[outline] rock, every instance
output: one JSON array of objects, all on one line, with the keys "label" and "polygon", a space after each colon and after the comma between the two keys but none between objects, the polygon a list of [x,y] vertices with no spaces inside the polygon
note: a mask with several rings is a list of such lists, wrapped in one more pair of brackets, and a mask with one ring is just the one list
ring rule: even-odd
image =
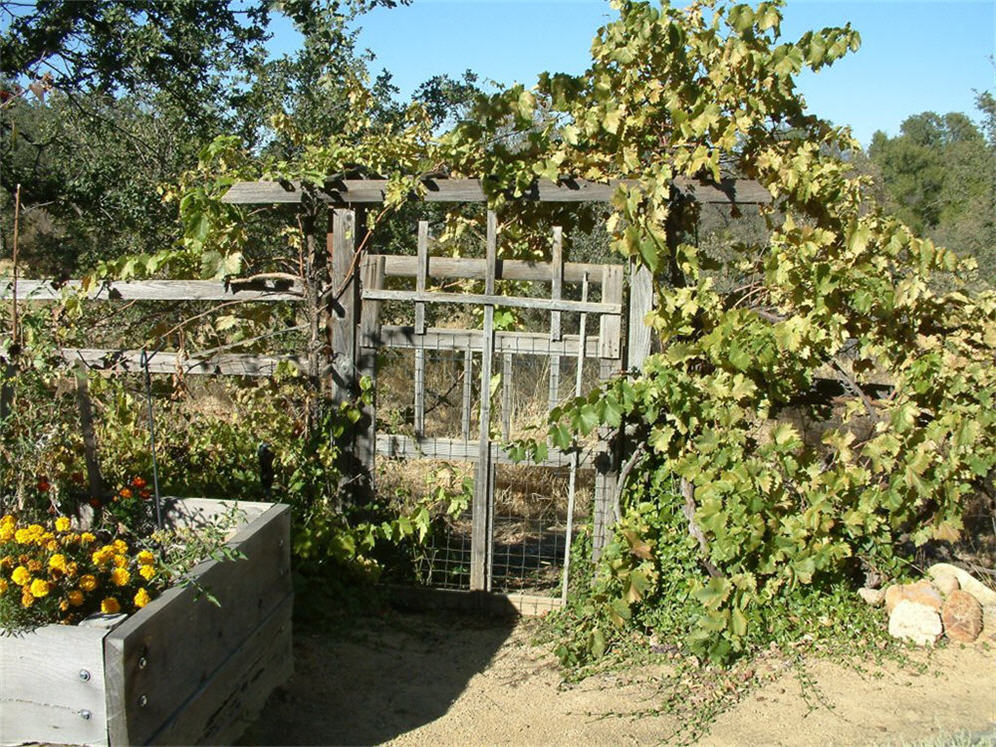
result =
[{"label": "rock", "polygon": [[987,606],[983,608],[983,633],[991,640],[996,641],[996,606]]},{"label": "rock", "polygon": [[933,584],[945,598],[949,597],[953,592],[960,590],[961,587],[957,577],[951,574],[943,574],[933,579]]},{"label": "rock", "polygon": [[909,601],[924,605],[939,612],[943,605],[943,598],[938,590],[927,580],[923,580],[910,584],[894,584],[887,589],[885,595],[885,603],[887,612],[891,614],[897,605],[902,601]]},{"label": "rock", "polygon": [[942,636],[943,628],[940,614],[934,607],[905,599],[898,602],[890,614],[888,632],[892,637],[908,640],[917,645],[932,645]]},{"label": "rock", "polygon": [[961,590],[968,592],[984,607],[996,606],[996,592],[985,585],[966,571],[956,566],[946,563],[938,563],[928,568],[927,573],[930,578],[937,578],[943,576],[953,576],[958,580]]},{"label": "rock", "polygon": [[861,599],[866,602],[869,606],[876,607],[881,606],[885,599],[886,593],[884,589],[875,589],[864,587],[857,592]]},{"label": "rock", "polygon": [[941,615],[945,634],[951,640],[964,643],[971,643],[977,639],[983,628],[983,609],[973,595],[961,590],[953,591],[944,604]]}]

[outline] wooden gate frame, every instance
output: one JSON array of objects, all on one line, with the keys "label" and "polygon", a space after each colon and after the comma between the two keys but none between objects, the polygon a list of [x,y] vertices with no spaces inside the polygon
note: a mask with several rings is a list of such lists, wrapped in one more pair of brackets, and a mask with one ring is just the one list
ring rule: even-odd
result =
[{"label": "wooden gate frame", "polygon": [[[370,255],[361,260],[361,307],[356,375],[376,378],[376,353],[385,347],[415,350],[414,401],[414,437],[395,434],[377,434],[375,406],[369,414],[370,425],[357,446],[357,458],[373,473],[376,455],[398,458],[444,458],[477,463],[472,513],[470,590],[491,592],[492,532],[496,464],[514,462],[491,436],[491,398],[487,395],[497,353],[504,357],[502,434],[508,438],[511,358],[514,353],[550,356],[553,371],[557,371],[561,356],[575,356],[579,362],[597,358],[601,381],[622,370],[623,264],[563,263],[561,230],[553,230],[551,263],[497,260],[497,216],[492,210],[487,213],[486,258],[482,259],[457,259],[428,256],[428,222],[419,222],[417,257]],[[465,384],[463,394],[463,438],[424,438],[425,350],[465,351]],[[579,466],[595,470],[595,535],[601,548],[612,518],[612,506],[619,465],[606,430],[602,429],[599,449],[585,455]],[[425,305],[438,303],[482,306],[484,328],[477,330],[426,328]],[[550,312],[550,333],[495,333],[493,312],[496,306],[536,309]],[[593,339],[562,335],[560,321],[564,311],[600,315],[599,332]],[[495,287],[497,278],[550,282],[550,298],[521,297],[496,294]],[[428,277],[484,279],[484,294],[426,292]],[[474,351],[481,354],[479,431],[477,441],[470,440],[470,361]],[[414,326],[380,325],[379,308],[381,301],[415,302]],[[563,282],[583,280],[602,287],[601,302],[563,300]],[[552,467],[570,465],[575,458],[573,452],[550,449],[546,459],[530,465]],[[415,278],[415,290],[384,290],[385,277]],[[559,376],[551,375],[549,400],[554,405],[559,398]]]}]

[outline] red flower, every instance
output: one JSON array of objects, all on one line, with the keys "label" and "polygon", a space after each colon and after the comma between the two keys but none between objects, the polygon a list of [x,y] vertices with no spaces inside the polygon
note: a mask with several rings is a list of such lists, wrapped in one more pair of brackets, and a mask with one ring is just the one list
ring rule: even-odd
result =
[{"label": "red flower", "polygon": [[37,487],[38,491],[43,492],[48,492],[51,486],[45,477],[41,477],[37,483]]},{"label": "red flower", "polygon": [[142,477],[136,476],[131,483],[132,487],[139,489],[146,487],[147,483]]}]

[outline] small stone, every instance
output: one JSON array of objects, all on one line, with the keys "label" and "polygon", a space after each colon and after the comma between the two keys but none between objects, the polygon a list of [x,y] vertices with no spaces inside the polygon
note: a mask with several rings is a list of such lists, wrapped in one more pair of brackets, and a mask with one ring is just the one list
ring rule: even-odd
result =
[{"label": "small stone", "polygon": [[953,592],[960,590],[961,586],[956,576],[947,574],[943,574],[933,579],[933,584],[945,598],[949,597]]},{"label": "small stone", "polygon": [[890,614],[901,601],[909,601],[924,605],[939,612],[943,605],[943,598],[938,590],[927,580],[923,580],[910,584],[895,584],[886,589],[885,600],[886,610]]},{"label": "small stone", "polygon": [[877,607],[882,605],[886,596],[886,590],[882,589],[874,589],[866,587],[862,587],[857,593],[866,604],[873,607]]},{"label": "small stone", "polygon": [[961,590],[968,592],[984,607],[996,606],[996,591],[988,587],[963,569],[948,563],[939,563],[930,567],[927,571],[927,575],[932,578],[937,578],[941,576],[954,576],[958,580]]},{"label": "small stone", "polygon": [[957,642],[968,643],[975,642],[983,628],[983,610],[978,601],[968,592],[956,590],[945,601],[942,611],[942,619],[945,633],[949,639]]},{"label": "small stone", "polygon": [[898,602],[890,614],[888,632],[892,637],[908,640],[917,645],[933,645],[941,636],[943,632],[941,617],[937,610],[930,606],[904,599]]}]

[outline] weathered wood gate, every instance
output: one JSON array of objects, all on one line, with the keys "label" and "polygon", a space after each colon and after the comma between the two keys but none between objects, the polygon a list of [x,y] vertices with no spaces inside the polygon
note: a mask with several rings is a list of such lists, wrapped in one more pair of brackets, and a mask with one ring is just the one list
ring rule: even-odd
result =
[{"label": "weathered wood gate", "polygon": [[[513,463],[502,444],[510,439],[512,428],[514,358],[542,358],[549,373],[544,413],[561,402],[561,361],[572,360],[575,376],[568,392],[579,395],[585,361],[596,363],[598,379],[607,378],[622,368],[623,264],[563,263],[561,229],[551,232],[551,262],[529,262],[497,259],[498,229],[496,213],[488,211],[485,259],[456,259],[430,256],[428,223],[419,223],[417,257],[371,255],[362,259],[359,337],[360,373],[376,378],[378,352],[387,349],[414,350],[411,396],[414,402],[411,435],[382,430],[374,413],[362,456],[372,473],[375,455],[398,459],[422,459],[473,462],[475,470],[467,580],[469,590],[495,591],[495,521],[496,465]],[[540,552],[548,571],[560,572],[569,560],[576,474],[579,469],[594,469],[594,537],[602,538],[608,525],[617,469],[611,441],[604,438],[584,450],[565,451],[550,449],[545,459],[529,464],[539,468],[565,467],[571,471],[568,501],[559,558]],[[431,351],[450,351],[463,357],[463,381],[459,433],[437,438],[426,434],[426,355]],[[479,329],[428,327],[427,309],[440,305],[481,308],[483,320]],[[495,308],[527,309],[548,319],[546,331],[495,331]],[[380,304],[389,301],[414,303],[412,324],[381,324]],[[426,290],[430,280],[484,281],[483,293],[449,293]],[[498,281],[548,285],[546,297],[526,296],[496,289]],[[413,278],[415,289],[386,289],[386,278]],[[578,332],[564,334],[562,315],[580,315]],[[500,396],[495,392],[501,424],[493,417],[491,389],[493,377],[500,377]],[[564,298],[565,283],[580,286],[581,301]],[[476,397],[471,382],[475,359],[480,362]],[[471,410],[476,399],[478,413],[476,433],[471,430]],[[597,332],[589,335],[588,316],[598,317]],[[600,292],[600,301],[589,300],[590,290]]]}]

